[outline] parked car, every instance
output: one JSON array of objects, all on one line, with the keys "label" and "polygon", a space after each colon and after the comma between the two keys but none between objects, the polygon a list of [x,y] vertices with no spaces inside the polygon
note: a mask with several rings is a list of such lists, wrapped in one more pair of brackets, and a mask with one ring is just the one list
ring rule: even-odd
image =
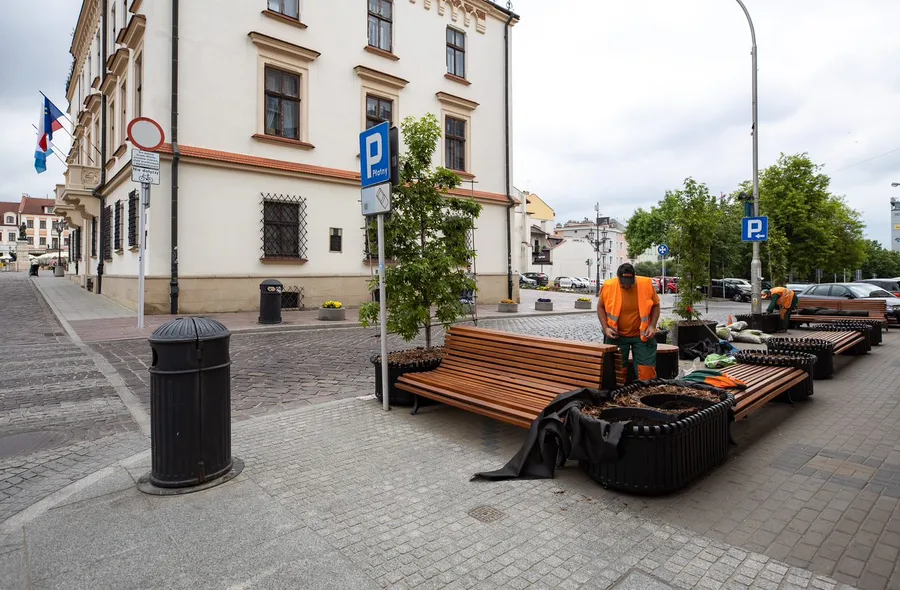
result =
[{"label": "parked car", "polygon": [[555,288],[560,288],[569,289],[573,288],[573,283],[571,277],[556,277],[553,283]]},{"label": "parked car", "polygon": [[656,277],[651,277],[651,279],[653,283],[654,288],[657,293],[661,293],[662,287],[662,277],[660,276],[654,276]]},{"label": "parked car", "polygon": [[549,283],[549,277],[547,274],[540,272],[524,272],[521,276],[534,280],[538,286],[547,286]]},{"label": "parked car", "polygon": [[527,277],[523,275],[519,275],[519,283],[520,287],[524,287],[535,288],[537,285],[537,280]]},{"label": "parked car", "polygon": [[591,282],[589,278],[583,277],[571,277],[573,284],[573,288],[578,289],[586,290],[590,288]]},{"label": "parked car", "polygon": [[895,296],[900,297],[900,280],[896,279],[879,279],[865,279],[859,282],[871,284],[875,285],[880,288],[890,292]]},{"label": "parked car", "polygon": [[[713,279],[711,296],[714,297],[720,297],[732,300],[738,302],[749,302],[751,299],[751,286],[742,280],[728,279]],[[700,289],[702,293],[707,294],[709,286],[702,286]]]},{"label": "parked car", "polygon": [[888,315],[900,321],[900,298],[887,291],[869,283],[826,283],[811,286],[799,296],[799,306],[803,307],[803,298],[808,297],[838,299],[881,299],[885,301]]},{"label": "parked car", "polygon": [[798,295],[802,293],[815,285],[806,283],[789,283],[784,286],[793,291]]},{"label": "parked car", "polygon": [[678,287],[679,277],[666,277],[667,280],[665,290],[666,293],[678,293]]}]

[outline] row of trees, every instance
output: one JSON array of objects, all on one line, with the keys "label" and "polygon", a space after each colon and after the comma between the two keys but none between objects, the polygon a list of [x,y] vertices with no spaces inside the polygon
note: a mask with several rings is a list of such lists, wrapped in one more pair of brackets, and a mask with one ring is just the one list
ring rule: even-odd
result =
[{"label": "row of trees", "polygon": [[[814,280],[818,268],[827,276],[862,269],[864,276],[900,276],[900,255],[883,249],[878,242],[864,239],[860,214],[848,206],[843,197],[830,193],[830,178],[805,153],[780,156],[777,163],[760,172],[760,211],[769,218],[769,240],[761,244],[762,273],[776,284],[794,281]],[[752,195],[751,182],[745,182],[731,194],[718,197],[711,195],[706,185],[688,177],[681,189],[668,192],[660,202],[648,210],[638,209],[629,221],[626,234],[629,245],[629,256],[636,256],[654,244],[666,243],[678,265],[671,274],[699,274],[704,285],[710,272],[715,276],[749,277],[751,246],[741,241],[740,221],[744,214],[744,202],[740,195]]]}]

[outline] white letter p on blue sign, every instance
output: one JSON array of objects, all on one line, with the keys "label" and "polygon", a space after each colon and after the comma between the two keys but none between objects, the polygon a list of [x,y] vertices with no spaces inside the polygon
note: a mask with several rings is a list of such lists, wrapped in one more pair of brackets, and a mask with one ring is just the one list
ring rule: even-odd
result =
[{"label": "white letter p on blue sign", "polygon": [[377,164],[381,162],[383,155],[381,136],[378,134],[373,134],[365,138],[366,150],[366,178],[372,178],[373,174],[373,169]]}]

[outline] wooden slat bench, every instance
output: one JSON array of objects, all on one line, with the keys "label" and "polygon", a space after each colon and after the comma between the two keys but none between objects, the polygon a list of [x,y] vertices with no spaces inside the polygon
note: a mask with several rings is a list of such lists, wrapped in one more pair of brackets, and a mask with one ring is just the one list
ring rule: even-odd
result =
[{"label": "wooden slat bench", "polygon": [[[798,313],[792,314],[791,323],[823,323],[867,318],[879,321],[879,326],[888,329],[888,318],[886,314],[886,303],[881,300],[855,299],[833,299],[810,297],[800,297],[798,301]],[[865,311],[868,316],[823,315],[801,314],[802,309],[817,309],[815,308],[840,311]]]},{"label": "wooden slat bench", "polygon": [[734,409],[734,415],[735,421],[742,420],[776,397],[785,393],[789,394],[792,389],[800,385],[810,377],[806,370],[790,367],[780,367],[743,364],[736,364],[721,370],[725,374],[746,383],[748,387],[743,390],[729,390],[734,394],[736,402]]},{"label": "wooden slat bench", "polygon": [[856,331],[849,330],[845,331],[828,331],[802,332],[801,338],[823,340],[830,342],[834,345],[834,355],[844,354],[849,352],[855,354],[868,352],[869,347],[867,338],[862,332]]},{"label": "wooden slat bench", "polygon": [[625,383],[620,351],[617,346],[526,335],[480,328],[453,326],[445,339],[443,360],[437,370],[402,375],[396,387],[410,393],[527,429],[541,412],[557,395],[583,387],[612,389]]}]

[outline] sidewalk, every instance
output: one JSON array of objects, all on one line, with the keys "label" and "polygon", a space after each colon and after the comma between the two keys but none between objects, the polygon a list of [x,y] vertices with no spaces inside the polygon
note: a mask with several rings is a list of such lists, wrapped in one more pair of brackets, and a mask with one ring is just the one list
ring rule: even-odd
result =
[{"label": "sidewalk", "polygon": [[[177,317],[201,314],[161,315],[145,315],[144,329],[137,329],[137,314],[103,296],[91,293],[64,278],[42,275],[33,281],[47,302],[61,320],[65,320],[83,342],[91,342],[142,339],[149,337],[155,329]],[[347,308],[345,321],[321,321],[317,319],[317,309],[282,312],[282,325],[262,325],[258,323],[259,311],[210,314],[202,314],[221,322],[233,333],[293,331],[312,329],[330,329],[360,326],[357,308]],[[498,313],[496,303],[478,305],[476,316],[465,316],[461,321],[470,321],[475,317],[479,319],[564,315],[580,313],[596,313],[595,311],[574,309],[574,300],[583,295],[572,293],[548,293],[532,290],[522,291],[518,314]],[[534,309],[536,298],[545,296],[552,297],[557,304],[557,309],[552,312],[539,312]]]},{"label": "sidewalk", "polygon": [[573,466],[561,471],[556,480],[469,482],[472,472],[500,467],[520,445],[525,431],[445,407],[431,407],[414,417],[401,408],[385,413],[373,399],[349,399],[234,424],[234,455],[246,461],[246,469],[232,481],[205,491],[179,496],[147,496],[136,490],[135,481],[150,471],[147,451],[108,468],[84,485],[74,486],[33,512],[34,519],[14,518],[0,529],[0,585],[12,588],[301,588],[362,590],[372,588],[648,588],[835,588],[835,581],[659,520],[640,516],[627,506],[639,499],[607,493]]}]

